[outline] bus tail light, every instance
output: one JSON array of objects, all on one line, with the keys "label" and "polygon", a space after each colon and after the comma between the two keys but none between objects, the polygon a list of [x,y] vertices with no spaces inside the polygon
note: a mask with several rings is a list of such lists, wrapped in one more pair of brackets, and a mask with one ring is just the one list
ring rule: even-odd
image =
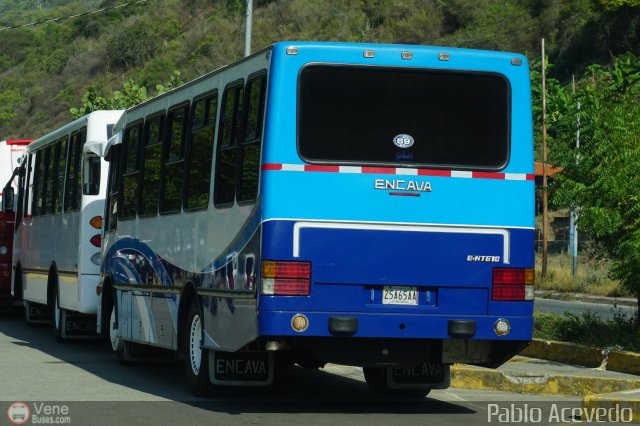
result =
[{"label": "bus tail light", "polygon": [[92,227],[96,229],[101,229],[102,227],[102,217],[100,216],[96,216],[92,218],[91,218],[89,222]]},{"label": "bus tail light", "polygon": [[101,235],[99,234],[97,234],[92,237],[91,236],[90,243],[94,246],[99,248],[100,246],[101,248]]},{"label": "bus tail light", "polygon": [[530,301],[534,299],[535,269],[499,268],[493,269],[492,284],[492,300],[497,301]]},{"label": "bus tail light", "polygon": [[269,295],[284,295],[307,296],[310,294],[310,280],[311,264],[307,262],[264,261],[262,264],[262,293]]}]

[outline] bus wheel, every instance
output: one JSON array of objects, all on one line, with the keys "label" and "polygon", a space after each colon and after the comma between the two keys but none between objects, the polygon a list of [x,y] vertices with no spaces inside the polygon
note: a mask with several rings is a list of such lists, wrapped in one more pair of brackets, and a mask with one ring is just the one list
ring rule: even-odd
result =
[{"label": "bus wheel", "polygon": [[212,388],[209,377],[209,373],[208,350],[201,347],[202,345],[202,318],[196,301],[193,300],[189,308],[185,330],[184,334],[185,338],[185,368],[188,383],[193,394],[197,396],[205,396]]},{"label": "bus wheel", "polygon": [[128,343],[121,338],[118,334],[116,326],[116,309],[115,304],[112,307],[110,316],[109,325],[109,337],[112,349],[116,356],[118,363],[125,365],[129,364],[126,358],[125,353],[125,347]]},{"label": "bus wheel", "polygon": [[393,389],[388,386],[387,379],[387,369],[378,367],[363,367],[363,371],[366,383],[370,392],[377,396],[411,398],[422,398],[428,395],[431,389],[427,387],[416,389]]},{"label": "bus wheel", "polygon": [[66,340],[63,334],[63,329],[65,321],[65,313],[64,309],[60,308],[59,304],[58,287],[57,283],[53,287],[52,303],[50,308],[52,323],[54,330],[54,337],[57,342],[63,342]]}]

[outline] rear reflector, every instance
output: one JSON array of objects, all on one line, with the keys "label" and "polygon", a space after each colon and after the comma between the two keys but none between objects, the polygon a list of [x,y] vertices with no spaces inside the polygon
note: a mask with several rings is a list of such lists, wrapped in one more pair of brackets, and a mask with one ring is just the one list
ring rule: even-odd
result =
[{"label": "rear reflector", "polygon": [[307,262],[264,261],[262,264],[262,293],[269,295],[287,295],[306,296],[310,294],[310,280],[311,264]]},{"label": "rear reflector", "polygon": [[535,269],[501,268],[496,268],[493,270],[492,285],[492,300],[497,301],[532,301],[534,297]]}]

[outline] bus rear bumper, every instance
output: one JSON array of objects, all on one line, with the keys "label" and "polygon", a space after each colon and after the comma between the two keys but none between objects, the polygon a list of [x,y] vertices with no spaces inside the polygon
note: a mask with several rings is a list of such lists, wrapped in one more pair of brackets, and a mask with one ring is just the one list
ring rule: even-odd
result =
[{"label": "bus rear bumper", "polygon": [[[467,315],[453,315],[377,313],[266,311],[259,311],[260,335],[296,336],[372,338],[439,339],[460,338],[490,340],[532,340],[533,317],[529,316]],[[298,317],[305,317],[307,323],[304,329],[296,330],[294,326]],[[499,335],[495,328],[500,320],[502,325],[508,327],[508,333]]]},{"label": "bus rear bumper", "polygon": [[[279,349],[291,349],[295,353],[302,353],[324,362],[361,366],[400,365],[419,362],[464,363],[492,367],[497,367],[512,357],[530,343],[532,330],[532,317],[504,316],[455,316],[392,314],[378,314],[315,312],[306,313],[278,311],[274,312],[260,312],[260,336],[263,341],[274,342]],[[511,328],[507,335],[499,336],[494,330],[497,320],[507,320]],[[307,328],[296,332],[293,324],[300,325],[299,315],[304,315],[307,321]],[[336,328],[336,317],[340,326]],[[357,329],[352,330],[355,322]]]}]

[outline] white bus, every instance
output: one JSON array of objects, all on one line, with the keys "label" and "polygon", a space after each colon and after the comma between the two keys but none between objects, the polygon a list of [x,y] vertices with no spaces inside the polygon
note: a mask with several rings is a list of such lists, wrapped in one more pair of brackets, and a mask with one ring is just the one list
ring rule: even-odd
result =
[{"label": "white bus", "polygon": [[122,111],[98,111],[87,115],[34,141],[27,149],[18,184],[13,264],[12,295],[18,300],[22,300],[25,307],[25,317],[28,323],[52,321],[56,340],[61,341],[67,338],[95,335],[95,317],[98,300],[96,290],[99,280],[102,213],[105,199],[107,164],[102,160],[103,149],[112,132],[113,126],[120,116]]}]

